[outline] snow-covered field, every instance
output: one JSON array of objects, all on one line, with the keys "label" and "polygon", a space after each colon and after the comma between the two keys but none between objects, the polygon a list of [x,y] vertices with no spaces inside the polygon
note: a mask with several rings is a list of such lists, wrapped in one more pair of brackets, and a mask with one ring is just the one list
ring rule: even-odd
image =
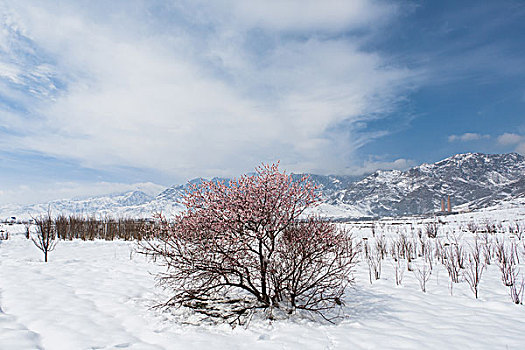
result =
[{"label": "snow-covered field", "polygon": [[[427,284],[427,293],[422,292],[413,272],[405,271],[401,286],[396,286],[392,259],[383,261],[381,278],[370,285],[368,265],[364,260],[356,268],[356,284],[347,294],[343,320],[334,325],[317,323],[303,318],[281,321],[252,320],[248,327],[239,327],[187,324],[185,317],[178,312],[166,312],[150,307],[166,299],[164,292],[155,287],[154,275],[160,268],[135,252],[135,243],[118,241],[108,242],[60,241],[47,264],[42,262],[42,253],[22,235],[23,226],[4,226],[11,234],[9,240],[0,241],[0,349],[259,349],[523,349],[525,342],[525,306],[512,304],[507,289],[502,283],[498,266],[492,263],[484,273],[480,284],[479,299],[475,299],[466,282],[455,284],[451,295],[449,279],[445,268],[440,264],[436,265]],[[492,212],[488,218],[483,212],[474,217],[465,214],[444,218],[450,231],[473,219],[481,223],[503,213]],[[352,225],[355,236],[370,236],[371,230],[366,224]],[[384,229],[389,235],[395,235],[398,229],[408,229],[408,224],[394,226],[391,221]],[[506,220],[523,220],[522,211],[502,216]],[[525,257],[521,255],[522,271]]]}]

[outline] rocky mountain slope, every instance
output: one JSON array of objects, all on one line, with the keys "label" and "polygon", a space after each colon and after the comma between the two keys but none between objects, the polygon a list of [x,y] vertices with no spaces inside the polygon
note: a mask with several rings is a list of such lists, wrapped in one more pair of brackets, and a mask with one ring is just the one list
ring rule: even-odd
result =
[{"label": "rocky mountain slope", "polygon": [[[525,197],[525,158],[517,153],[489,155],[478,153],[469,153],[456,155],[432,164],[423,164],[405,171],[377,171],[365,177],[310,175],[311,180],[318,184],[324,197],[324,203],[315,210],[320,214],[335,217],[349,217],[353,218],[366,217],[398,216],[433,213],[440,209],[441,200],[450,196],[453,210],[463,210],[483,208],[496,205],[500,202]],[[184,209],[179,201],[189,184],[170,186],[154,197],[140,191],[78,200],[59,200],[48,203],[25,206],[0,208],[0,217],[15,216],[25,217],[37,215],[50,209],[54,213],[93,215],[130,216],[147,217],[158,211],[167,215],[171,215]],[[204,179],[196,178],[189,183],[199,183]],[[217,178],[213,180],[227,180]]]},{"label": "rocky mountain slope", "polygon": [[431,213],[439,210],[441,206],[441,200],[450,196],[453,209],[475,209],[494,205],[499,201],[519,197],[525,195],[525,157],[516,153],[497,155],[489,155],[476,153],[459,154],[432,164],[424,164],[405,171],[378,171],[357,182],[351,184],[345,189],[328,198],[327,203],[334,206],[348,206],[355,207],[366,216],[396,216]]}]

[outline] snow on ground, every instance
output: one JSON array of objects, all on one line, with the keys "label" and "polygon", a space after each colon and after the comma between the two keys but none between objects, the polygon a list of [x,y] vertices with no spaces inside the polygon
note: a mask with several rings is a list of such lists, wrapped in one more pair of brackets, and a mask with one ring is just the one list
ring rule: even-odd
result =
[{"label": "snow on ground", "polygon": [[[484,274],[480,288],[480,300],[474,298],[466,283],[455,285],[451,295],[446,269],[439,264],[427,285],[427,293],[422,292],[412,272],[406,271],[401,287],[395,285],[393,267],[389,261],[383,263],[382,278],[370,285],[367,264],[362,261],[356,268],[356,285],[347,293],[344,319],[336,325],[320,324],[304,319],[274,322],[253,320],[248,328],[205,325],[197,326],[184,324],[179,316],[150,307],[166,299],[164,293],[155,287],[154,274],[159,268],[135,252],[135,243],[118,241],[108,242],[60,241],[47,264],[42,262],[42,253],[21,234],[23,227],[9,226],[10,240],[0,241],[0,349],[246,349],[469,349],[522,349],[525,342],[525,306],[512,304],[506,287],[502,285],[498,268],[492,264]],[[359,235],[370,235],[370,229],[361,229],[360,233],[353,229]]]}]

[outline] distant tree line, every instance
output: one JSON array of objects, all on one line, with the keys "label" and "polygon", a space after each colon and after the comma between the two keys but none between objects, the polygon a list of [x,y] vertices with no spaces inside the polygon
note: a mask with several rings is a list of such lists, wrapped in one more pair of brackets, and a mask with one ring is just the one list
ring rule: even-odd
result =
[{"label": "distant tree line", "polygon": [[[108,216],[103,218],[92,217],[88,217],[77,215],[70,215],[68,216],[63,214],[53,218],[48,217],[44,218],[50,222],[50,230],[54,231],[57,239],[64,240],[71,240],[75,239],[88,240],[100,239],[109,241],[118,239],[127,241],[136,240],[148,239],[152,238],[156,222],[151,219],[113,218]],[[37,226],[42,219],[36,219],[35,222]],[[29,233],[29,224],[27,229]]]}]

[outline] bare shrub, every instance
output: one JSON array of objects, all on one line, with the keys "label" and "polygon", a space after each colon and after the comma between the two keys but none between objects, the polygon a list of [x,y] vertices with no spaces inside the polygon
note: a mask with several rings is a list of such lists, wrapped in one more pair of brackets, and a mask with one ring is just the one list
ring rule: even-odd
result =
[{"label": "bare shrub", "polygon": [[519,240],[522,241],[524,231],[522,226],[520,226],[518,222],[514,222],[509,224],[509,233],[514,236]]},{"label": "bare shrub", "polygon": [[426,239],[423,235],[419,235],[419,244],[416,246],[417,254],[418,257],[424,257],[427,249],[427,243]]},{"label": "bare shrub", "polygon": [[483,238],[483,242],[482,246],[484,259],[485,259],[485,264],[488,265],[486,266],[491,265],[491,260],[493,253],[493,243],[488,233],[484,233],[482,237]]},{"label": "bare shrub", "polygon": [[415,276],[419,283],[420,287],[423,292],[426,292],[426,285],[427,283],[430,278],[432,271],[429,266],[425,263],[421,264],[416,264],[416,266],[414,270],[413,271]]},{"label": "bare shrub", "polygon": [[371,285],[373,281],[373,280],[377,280],[381,278],[382,262],[381,253],[379,250],[375,249],[369,252],[368,256],[367,261],[369,268],[369,278]]},{"label": "bare shrub", "polygon": [[381,236],[376,237],[376,248],[378,252],[380,255],[381,259],[385,259],[385,258],[387,255],[387,245],[386,240],[384,235],[379,235]]},{"label": "bare shrub", "polygon": [[463,235],[461,233],[457,234],[454,232],[451,233],[452,239],[452,243],[451,241],[450,247],[455,250],[455,252],[454,256],[460,269],[464,269],[465,267],[465,253],[464,248],[462,243],[462,239]]},{"label": "bare shrub", "polygon": [[516,263],[519,263],[518,245],[513,241],[507,243],[504,238],[496,238],[495,249],[496,256],[500,270],[503,284],[508,287],[512,302],[516,304],[522,304],[523,302],[525,284],[525,280],[522,276],[519,280],[520,270]]},{"label": "bare shrub", "polygon": [[513,285],[513,278],[512,274],[516,263],[515,248],[511,243],[510,247],[506,242],[504,238],[496,238],[495,248],[496,256],[501,273],[502,282],[505,286],[509,287]]},{"label": "bare shrub", "polygon": [[523,300],[525,292],[525,278],[521,275],[521,280],[519,279],[520,275],[520,270],[517,266],[513,266],[510,277],[511,284],[509,287],[509,293],[511,297],[512,302],[516,304],[523,304]]},{"label": "bare shrub", "polygon": [[435,242],[434,247],[434,257],[442,264],[444,264],[444,247],[443,243],[441,239],[437,239]]},{"label": "bare shrub", "polygon": [[401,247],[399,241],[395,239],[392,239],[390,246],[390,255],[391,255],[393,259],[398,260],[396,259],[401,259],[401,255],[402,255],[401,251]]},{"label": "bare shrub", "polygon": [[331,310],[341,305],[344,292],[353,279],[351,273],[359,251],[348,233],[337,229],[335,225],[315,217],[299,220],[299,216],[309,207],[319,202],[319,197],[315,186],[305,177],[298,181],[293,181],[291,176],[279,172],[277,165],[264,165],[258,168],[255,175],[241,177],[228,183],[207,181],[193,186],[183,199],[188,211],[175,217],[171,224],[163,220],[157,230],[157,239],[142,243],[142,253],[147,254],[166,266],[167,272],[158,276],[159,284],[171,291],[172,296],[163,306],[184,306],[202,314],[234,323],[242,323],[250,313],[257,309],[268,310],[268,317],[273,317],[273,310],[281,310],[286,315],[298,310],[310,311],[326,319],[332,319]]},{"label": "bare shrub", "polygon": [[433,250],[431,245],[430,242],[426,244],[425,245],[423,249],[423,257],[425,261],[429,266],[432,271],[434,264],[434,259]]},{"label": "bare shrub", "polygon": [[391,263],[394,269],[396,286],[397,285],[401,285],[404,275],[404,271],[405,267],[404,264],[404,260],[397,258],[399,259],[393,259]]},{"label": "bare shrub", "polygon": [[468,253],[468,265],[464,272],[465,278],[477,300],[478,296],[479,284],[481,280],[482,274],[486,266],[482,254],[482,249],[481,245],[476,237],[474,241],[474,245],[470,245],[470,250]]},{"label": "bare shrub", "polygon": [[520,264],[519,244],[516,242],[514,237],[511,237],[511,247],[510,247],[513,251],[514,259],[515,257],[515,262],[518,264]]},{"label": "bare shrub", "polygon": [[444,264],[447,270],[448,274],[450,278],[452,283],[459,283],[460,271],[460,265],[459,261],[463,258],[458,258],[458,254],[463,251],[457,249],[452,245],[447,242],[444,246],[443,257],[444,255]]},{"label": "bare shrub", "polygon": [[411,263],[413,259],[414,253],[414,244],[411,238],[409,238],[403,233],[402,233],[398,236],[398,240],[393,244],[397,247],[399,255],[400,258],[407,259],[407,267],[408,271],[411,271]]},{"label": "bare shrub", "polygon": [[437,222],[430,222],[425,225],[425,232],[428,238],[436,238],[438,235],[439,227]]}]

